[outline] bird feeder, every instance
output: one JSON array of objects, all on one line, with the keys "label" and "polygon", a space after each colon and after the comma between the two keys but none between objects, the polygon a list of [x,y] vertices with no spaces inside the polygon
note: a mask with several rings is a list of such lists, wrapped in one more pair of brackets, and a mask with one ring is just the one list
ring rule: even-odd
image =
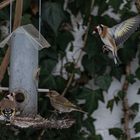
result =
[{"label": "bird feeder", "polygon": [[[28,127],[37,128],[55,128],[59,129],[68,128],[74,124],[76,120],[70,119],[58,119],[60,120],[52,119],[50,120],[46,118],[44,118],[39,115],[37,115],[37,98],[38,100],[37,92],[46,92],[50,90],[46,89],[38,89],[38,51],[43,48],[47,48],[50,46],[49,44],[40,33],[41,31],[41,0],[39,0],[39,31],[32,25],[30,24],[22,26],[18,28],[17,27],[20,25],[20,21],[22,14],[22,10],[23,0],[17,1],[16,3],[16,7],[14,24],[13,29],[17,28],[15,31],[11,33],[12,25],[12,2],[11,0],[9,1],[10,5],[10,35],[3,40],[0,44],[0,48],[4,47],[6,43],[8,43],[10,47],[10,52],[8,48],[6,55],[5,53],[4,61],[9,56],[9,52],[11,53],[10,56],[10,67],[9,74],[10,72],[9,79],[9,87],[0,87],[0,90],[3,90],[12,92],[16,93],[15,100],[17,105],[17,109],[20,111],[20,115],[15,115],[10,121],[10,125],[15,126],[21,128],[30,128]],[[2,114],[0,116],[0,121],[4,121],[5,123],[5,119]]]},{"label": "bird feeder", "polygon": [[[19,116],[15,116],[10,123],[12,125],[21,128],[30,128],[28,127],[37,128],[55,128],[59,129],[68,128],[72,126],[75,122],[75,120],[71,119],[65,119],[57,120],[53,119],[49,120],[41,117],[42,116],[37,115],[37,105],[38,95],[37,97],[38,91],[39,91],[43,92],[47,90],[48,92],[48,89],[38,89],[38,53],[40,49],[47,48],[50,46],[49,44],[33,25],[29,24],[30,25],[25,25],[18,28],[0,43],[0,48],[4,47],[6,43],[9,43],[11,48],[10,61],[10,72],[9,88],[4,88],[4,90],[8,90],[12,92],[16,93],[16,98],[15,96],[17,106],[20,113],[20,115]],[[2,116],[0,116],[0,120],[3,120]]]},{"label": "bird feeder", "polygon": [[38,78],[37,79],[38,71],[38,54],[39,50],[43,48],[47,48],[50,46],[49,44],[44,38],[33,25],[29,24],[25,25],[18,28],[11,34],[1,43],[1,47],[5,45],[9,40],[9,42],[11,49],[10,62],[9,91],[11,92],[15,92],[16,94],[17,109],[19,110],[22,116],[35,116],[37,113],[37,106]]}]

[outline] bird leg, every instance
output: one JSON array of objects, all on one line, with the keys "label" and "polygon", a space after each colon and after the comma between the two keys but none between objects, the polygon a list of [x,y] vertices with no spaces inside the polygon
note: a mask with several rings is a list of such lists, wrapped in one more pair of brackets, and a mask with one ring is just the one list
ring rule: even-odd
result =
[{"label": "bird leg", "polygon": [[55,110],[50,112],[53,112],[49,118],[51,120],[52,119],[56,119],[58,115],[58,114],[57,110]]}]

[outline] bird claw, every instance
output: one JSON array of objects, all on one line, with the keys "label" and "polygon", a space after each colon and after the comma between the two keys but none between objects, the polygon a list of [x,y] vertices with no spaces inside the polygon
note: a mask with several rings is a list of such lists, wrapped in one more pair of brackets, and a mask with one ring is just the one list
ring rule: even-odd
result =
[{"label": "bird claw", "polygon": [[102,50],[103,48],[103,54],[105,51],[109,51],[108,47],[105,45],[103,45]]}]

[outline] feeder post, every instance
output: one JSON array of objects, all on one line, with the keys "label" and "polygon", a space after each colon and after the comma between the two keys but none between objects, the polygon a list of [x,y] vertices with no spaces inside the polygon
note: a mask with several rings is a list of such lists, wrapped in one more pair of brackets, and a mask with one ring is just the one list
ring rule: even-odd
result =
[{"label": "feeder post", "polygon": [[26,34],[17,32],[14,32],[14,33],[11,38],[10,42],[11,46],[10,63],[10,69],[9,88],[10,92],[15,92],[16,94],[16,98],[17,106],[22,116],[33,116],[37,114],[37,98],[38,83],[38,79],[36,78],[36,74],[38,67],[38,44],[37,44],[30,40],[28,36]]}]

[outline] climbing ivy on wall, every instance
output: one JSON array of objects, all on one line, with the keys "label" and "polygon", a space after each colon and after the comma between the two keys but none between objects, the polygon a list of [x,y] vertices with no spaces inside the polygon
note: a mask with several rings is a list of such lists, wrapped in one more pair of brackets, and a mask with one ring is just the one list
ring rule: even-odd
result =
[{"label": "climbing ivy on wall", "polygon": [[[124,3],[120,0],[109,0],[105,1],[101,0],[87,0],[89,1],[81,0],[42,0],[42,34],[52,46],[50,48],[41,50],[39,57],[39,63],[41,70],[40,72],[39,87],[52,89],[62,93],[68,84],[67,92],[64,94],[69,100],[76,104],[89,114],[87,115],[77,112],[70,113],[69,116],[75,119],[76,123],[71,128],[59,130],[53,129],[46,129],[41,137],[42,130],[28,129],[21,130],[10,128],[2,125],[0,131],[0,140],[12,140],[27,139],[29,140],[42,138],[40,139],[54,140],[52,139],[61,140],[101,140],[105,139],[101,135],[96,133],[96,129],[94,125],[95,120],[94,117],[94,111],[99,110],[99,102],[105,102],[104,99],[105,96],[104,91],[107,93],[108,90],[114,77],[120,82],[122,75],[126,75],[126,67],[134,58],[138,57],[139,63],[140,65],[139,38],[139,30],[131,36],[131,37],[118,52],[119,57],[122,62],[121,66],[117,67],[110,56],[109,52],[103,53],[102,48],[103,44],[98,35],[92,35],[92,32],[95,26],[102,23],[111,27],[117,23],[136,15],[137,13],[131,10],[132,1],[128,0]],[[24,6],[22,24],[32,23],[38,28],[38,0],[24,0]],[[49,110],[53,110],[48,99],[41,93],[39,93],[39,98],[38,102],[39,104],[38,113],[44,117],[49,118],[53,113]],[[126,95],[122,89],[119,89],[117,95],[107,102],[107,108],[111,111],[113,110],[113,106],[119,102],[123,101]],[[117,139],[127,139],[125,131],[121,128],[109,128],[109,134],[114,136]],[[135,70],[135,74],[130,74],[126,76],[126,78],[129,84],[134,84],[136,80],[140,80],[140,66]],[[0,11],[0,21],[5,20],[9,20],[9,6]],[[120,20],[117,20],[104,13],[111,8],[112,12],[120,16]],[[138,102],[129,107],[133,112],[138,112],[139,108]],[[8,86],[8,72],[1,84],[3,86]],[[140,133],[140,122],[137,122],[134,127],[136,133]],[[0,50],[0,63],[5,53],[5,52],[5,48]],[[135,114],[131,114],[131,118],[134,120]],[[81,39],[75,39],[81,35]],[[140,139],[140,137],[132,139],[135,140]],[[79,45],[79,47],[75,52],[74,50]],[[140,94],[140,89],[137,93]],[[74,42],[75,40],[80,42]],[[59,68],[57,67],[59,62]]]}]

